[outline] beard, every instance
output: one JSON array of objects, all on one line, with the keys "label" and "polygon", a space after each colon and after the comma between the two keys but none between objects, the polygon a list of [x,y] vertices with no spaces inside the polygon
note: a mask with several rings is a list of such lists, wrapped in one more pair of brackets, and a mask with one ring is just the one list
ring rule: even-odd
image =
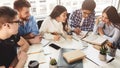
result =
[{"label": "beard", "polygon": [[29,17],[23,17],[25,18],[21,17],[22,20],[24,21],[28,21],[29,19]]}]

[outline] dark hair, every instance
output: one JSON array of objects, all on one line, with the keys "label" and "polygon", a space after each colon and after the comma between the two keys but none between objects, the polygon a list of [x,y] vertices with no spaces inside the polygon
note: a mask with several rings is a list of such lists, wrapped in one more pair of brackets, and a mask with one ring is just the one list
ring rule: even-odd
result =
[{"label": "dark hair", "polygon": [[82,4],[82,10],[87,10],[94,11],[94,10],[96,6],[96,2],[95,4],[94,0],[85,0]]},{"label": "dark hair", "polygon": [[6,6],[2,6],[1,8],[0,6],[0,29],[2,25],[3,24],[7,22],[8,23],[13,23],[10,21],[14,21],[13,20],[17,14],[17,12],[11,8]]},{"label": "dark hair", "polygon": [[120,28],[120,17],[115,7],[111,6],[109,6],[105,8],[102,13],[106,13],[108,17],[109,21],[110,21],[114,24],[112,25],[119,26]]},{"label": "dark hair", "polygon": [[50,13],[50,17],[54,19],[59,16],[61,16],[59,15],[65,11],[67,11],[67,10],[64,6],[58,5],[53,9],[53,10],[51,14]]},{"label": "dark hair", "polygon": [[30,3],[26,0],[16,0],[14,3],[14,9],[18,10],[18,11],[22,9],[24,7],[29,7],[27,8],[31,7]]}]

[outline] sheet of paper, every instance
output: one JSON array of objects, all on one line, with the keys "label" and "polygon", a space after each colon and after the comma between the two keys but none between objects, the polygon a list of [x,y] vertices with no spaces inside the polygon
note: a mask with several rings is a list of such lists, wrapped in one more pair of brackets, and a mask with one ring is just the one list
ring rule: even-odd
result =
[{"label": "sheet of paper", "polygon": [[43,39],[42,38],[41,43],[43,47],[49,44],[51,42],[49,40]]},{"label": "sheet of paper", "polygon": [[25,65],[25,68],[28,67],[29,62],[33,60],[35,60],[39,62],[40,63],[45,63],[46,60],[45,59],[44,51],[42,46],[39,44],[35,44],[31,46],[30,46],[28,51],[27,54],[28,56],[27,61]]},{"label": "sheet of paper", "polygon": [[93,46],[89,46],[85,51],[84,49],[84,52],[86,56],[87,57],[93,61],[101,66],[105,66],[103,65],[108,64],[106,62],[111,59],[113,58],[107,55],[107,60],[105,61],[101,61],[99,58],[99,51],[93,48]]},{"label": "sheet of paper", "polygon": [[27,53],[39,52],[43,50],[43,48],[41,44],[35,44],[31,46],[30,45],[28,52]]},{"label": "sheet of paper", "polygon": [[28,67],[29,62],[34,60],[39,62],[40,63],[45,63],[46,61],[45,56],[43,52],[40,53],[27,55],[29,56],[28,57],[27,61],[25,65],[25,67]]}]

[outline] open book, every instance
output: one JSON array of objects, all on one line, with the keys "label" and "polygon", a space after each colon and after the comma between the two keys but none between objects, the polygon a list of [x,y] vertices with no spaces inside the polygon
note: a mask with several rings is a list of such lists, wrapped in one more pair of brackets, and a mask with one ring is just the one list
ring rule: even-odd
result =
[{"label": "open book", "polygon": [[63,57],[65,58],[68,63],[72,63],[82,59],[86,56],[85,55],[82,51],[81,53],[81,50],[74,50],[72,51],[63,53]]},{"label": "open book", "polygon": [[74,33],[73,34],[72,38],[78,41],[79,40],[84,38],[88,35],[89,31],[81,31],[79,35],[78,35]]},{"label": "open book", "polygon": [[50,41],[45,39],[42,39],[41,42],[42,46],[44,47],[50,43]]},{"label": "open book", "polygon": [[83,39],[81,39],[89,43],[98,45],[102,45],[107,39],[106,39],[99,35],[90,35],[88,36]]},{"label": "open book", "polygon": [[79,36],[78,34],[79,38],[81,38],[82,39],[86,37],[89,32],[90,31],[81,31],[80,34]]}]

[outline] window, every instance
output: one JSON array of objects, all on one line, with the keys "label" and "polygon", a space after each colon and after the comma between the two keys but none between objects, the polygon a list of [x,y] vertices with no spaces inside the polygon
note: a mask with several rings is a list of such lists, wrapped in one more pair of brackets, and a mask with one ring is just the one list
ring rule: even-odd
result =
[{"label": "window", "polygon": [[[50,14],[54,7],[59,4],[65,6],[67,9],[69,13],[73,12],[74,10],[79,9],[81,8],[82,2],[85,0],[28,0],[31,4],[32,8],[31,6],[31,14],[33,15],[38,19],[43,19]],[[96,13],[96,15],[101,15],[102,10],[103,12],[104,7],[106,7],[110,5],[112,5],[116,7],[118,10],[118,6],[119,0],[95,0],[96,4],[97,5],[95,9]],[[3,6],[8,6],[13,7],[13,2],[16,0],[3,0],[5,1],[0,1],[0,6],[5,5]],[[120,6],[119,9],[120,11]]]},{"label": "window", "polygon": [[[102,10],[103,12],[104,7],[106,7],[112,5],[116,7],[117,9],[118,5],[119,1],[118,3],[119,0],[93,0],[96,2],[96,6],[95,11],[96,11],[96,15],[101,15]],[[60,0],[60,4],[65,6],[67,8],[68,12],[71,12],[77,9],[80,9],[83,1],[85,0]]]},{"label": "window", "polygon": [[29,0],[29,2],[30,2],[32,7],[31,8],[31,12],[33,16],[34,14],[36,18],[39,19],[43,19],[50,14],[52,10],[58,3],[58,1],[56,0]]}]

